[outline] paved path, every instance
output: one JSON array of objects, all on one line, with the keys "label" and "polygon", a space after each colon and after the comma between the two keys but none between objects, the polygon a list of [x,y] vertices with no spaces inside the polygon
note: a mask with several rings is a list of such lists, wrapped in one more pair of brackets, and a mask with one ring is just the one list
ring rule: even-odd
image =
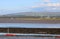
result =
[{"label": "paved path", "polygon": [[[55,39],[55,37],[32,37],[30,36],[31,37],[27,36],[13,36],[15,37],[11,36],[13,37],[4,36],[0,36],[0,39]],[[57,37],[57,39],[58,39],[58,38]]]}]

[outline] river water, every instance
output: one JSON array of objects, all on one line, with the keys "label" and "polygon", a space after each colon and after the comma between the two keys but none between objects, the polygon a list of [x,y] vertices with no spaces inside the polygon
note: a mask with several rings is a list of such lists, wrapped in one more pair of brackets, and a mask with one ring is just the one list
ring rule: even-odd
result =
[{"label": "river water", "polygon": [[60,24],[46,24],[34,23],[0,23],[0,27],[2,28],[6,28],[10,27],[15,28],[13,27],[18,28],[60,28]]}]

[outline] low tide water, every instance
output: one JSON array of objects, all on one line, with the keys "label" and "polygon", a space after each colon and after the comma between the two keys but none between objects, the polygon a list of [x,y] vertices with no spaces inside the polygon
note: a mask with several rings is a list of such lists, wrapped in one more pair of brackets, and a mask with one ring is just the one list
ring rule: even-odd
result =
[{"label": "low tide water", "polygon": [[0,23],[0,27],[5,28],[9,27],[18,28],[60,28],[60,24],[46,24],[34,23]]}]

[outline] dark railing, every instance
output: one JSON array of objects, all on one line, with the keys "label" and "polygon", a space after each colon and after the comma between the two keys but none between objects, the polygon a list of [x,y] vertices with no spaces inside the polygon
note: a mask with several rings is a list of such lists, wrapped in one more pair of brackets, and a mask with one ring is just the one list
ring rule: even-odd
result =
[{"label": "dark railing", "polygon": [[45,28],[0,28],[0,32],[5,33],[30,33],[43,34],[60,34],[60,29],[58,28],[59,29],[49,28],[51,29],[47,28],[43,29]]}]

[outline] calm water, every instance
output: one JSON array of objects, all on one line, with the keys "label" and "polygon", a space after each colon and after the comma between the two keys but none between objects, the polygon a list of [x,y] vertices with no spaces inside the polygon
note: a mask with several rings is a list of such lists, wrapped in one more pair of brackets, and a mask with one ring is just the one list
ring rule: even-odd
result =
[{"label": "calm water", "polygon": [[25,28],[60,28],[60,24],[44,24],[32,23],[0,23],[0,27],[4,27],[4,28],[9,27],[13,27],[20,28],[18,27],[22,28],[24,27]]}]

